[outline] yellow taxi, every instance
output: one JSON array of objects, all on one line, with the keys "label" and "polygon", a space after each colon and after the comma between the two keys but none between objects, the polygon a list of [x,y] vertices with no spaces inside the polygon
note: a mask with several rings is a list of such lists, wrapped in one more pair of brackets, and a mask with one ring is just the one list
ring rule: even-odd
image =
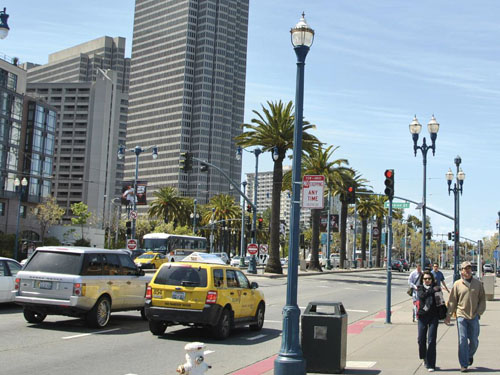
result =
[{"label": "yellow taxi", "polygon": [[135,264],[142,269],[158,269],[164,263],[168,261],[168,260],[164,254],[152,252],[147,252],[134,259]]},{"label": "yellow taxi", "polygon": [[145,314],[149,322],[149,328],[153,335],[163,335],[169,325],[179,325],[208,327],[215,339],[224,339],[228,337],[232,328],[243,326],[249,326],[252,331],[261,331],[264,322],[265,308],[265,302],[263,293],[257,289],[259,285],[255,282],[250,282],[240,269],[227,265],[219,258],[213,254],[199,253],[193,253],[179,262],[170,262],[162,265],[156,272],[147,288],[146,295]]}]

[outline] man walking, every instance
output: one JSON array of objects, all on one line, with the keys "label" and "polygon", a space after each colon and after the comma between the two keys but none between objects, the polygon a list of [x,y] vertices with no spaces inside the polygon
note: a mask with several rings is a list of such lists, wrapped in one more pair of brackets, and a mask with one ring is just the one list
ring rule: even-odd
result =
[{"label": "man walking", "polygon": [[478,339],[480,330],[479,319],[486,309],[486,304],[485,293],[483,285],[480,281],[472,277],[472,266],[470,262],[466,261],[461,264],[461,279],[457,280],[454,284],[449,297],[447,315],[444,323],[449,325],[452,314],[456,313],[459,342],[459,350],[458,355],[461,368],[460,372],[467,372],[468,367],[473,364],[473,357],[478,347],[479,341]]},{"label": "man walking", "polygon": [[417,264],[415,270],[409,275],[408,282],[409,286],[413,291],[412,295],[413,309],[412,321],[415,322],[415,321],[417,317],[417,308],[416,304],[417,298],[417,288],[420,283],[420,277],[422,274],[422,269],[421,264]]},{"label": "man walking", "polygon": [[433,269],[431,272],[433,275],[437,286],[441,287],[441,283],[445,289],[449,294],[450,292],[445,282],[445,278],[443,274],[439,269],[439,267],[438,263],[434,263],[433,265]]}]

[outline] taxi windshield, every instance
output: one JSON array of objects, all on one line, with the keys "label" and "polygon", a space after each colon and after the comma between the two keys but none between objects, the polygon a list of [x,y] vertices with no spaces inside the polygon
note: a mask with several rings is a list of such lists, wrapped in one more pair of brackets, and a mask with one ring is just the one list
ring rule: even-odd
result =
[{"label": "taxi windshield", "polygon": [[153,254],[143,254],[136,259],[153,259],[155,255]]}]

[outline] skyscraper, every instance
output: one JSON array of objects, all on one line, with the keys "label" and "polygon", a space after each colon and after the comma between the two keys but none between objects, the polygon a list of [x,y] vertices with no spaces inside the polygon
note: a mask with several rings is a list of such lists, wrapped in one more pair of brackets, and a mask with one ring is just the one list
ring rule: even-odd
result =
[{"label": "skyscraper", "polygon": [[[139,163],[139,180],[148,180],[149,192],[169,185],[178,188],[180,194],[198,198],[200,203],[212,196],[221,193],[231,193],[227,180],[217,171],[211,168],[206,172],[201,172],[198,162],[193,162],[193,170],[186,174],[179,171],[179,153],[191,152],[195,158],[205,160],[219,167],[234,181],[239,182],[241,175],[241,162],[234,158],[236,150],[234,137],[240,134],[244,111],[248,17],[249,0],[136,0],[130,78],[129,112],[127,128],[127,149],[132,149],[136,146],[147,147],[156,145],[160,148],[158,160],[142,157]],[[125,180],[133,180],[135,171],[135,155],[128,153],[125,162]]]}]

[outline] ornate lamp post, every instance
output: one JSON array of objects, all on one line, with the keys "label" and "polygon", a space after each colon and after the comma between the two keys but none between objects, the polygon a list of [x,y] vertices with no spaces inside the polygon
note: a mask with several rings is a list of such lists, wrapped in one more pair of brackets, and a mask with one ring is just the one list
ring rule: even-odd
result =
[{"label": "ornate lamp post", "polygon": [[10,15],[6,14],[6,9],[4,6],[3,11],[0,11],[0,39],[2,39],[6,38],[10,29],[7,22]]},{"label": "ornate lamp post", "polygon": [[21,181],[19,178],[15,178],[14,183],[16,191],[18,194],[18,204],[17,217],[16,232],[14,252],[14,259],[18,261],[18,252],[19,232],[20,226],[21,206],[22,196],[26,187],[28,183],[27,179],[23,177]]},{"label": "ornate lamp post", "polygon": [[314,32],[305,21],[305,16],[303,13],[301,19],[291,31],[291,39],[297,58],[296,96],[295,103],[294,145],[293,154],[292,179],[292,195],[290,225],[289,258],[289,263],[287,279],[287,285],[286,304],[283,310],[283,331],[281,347],[274,364],[275,375],[302,375],[306,373],[306,365],[299,342],[299,322],[300,310],[297,304],[297,292],[298,268],[300,205],[302,140],[303,126],[303,104],[304,82],[304,71],[305,59],[314,40]]},{"label": "ornate lamp post", "polygon": [[194,208],[193,213],[190,214],[190,218],[192,219],[193,223],[193,234],[196,235],[197,231],[196,226],[198,221],[200,217],[198,213],[197,212],[197,199],[194,199],[193,204],[194,202]]},{"label": "ornate lamp post", "polygon": [[454,176],[451,167],[446,174],[446,178],[448,186],[448,190],[449,196],[452,191],[454,194],[454,282],[460,278],[459,269],[459,248],[460,234],[459,211],[459,197],[463,191],[463,183],[465,178],[465,174],[460,167],[461,161],[460,156],[457,156],[454,160],[457,170],[456,181],[452,189],[451,184],[453,180]]},{"label": "ornate lamp post", "polygon": [[421,147],[417,143],[422,127],[415,116],[409,127],[410,132],[412,135],[414,146],[414,154],[417,155],[417,150],[421,150],[423,158],[423,187],[422,210],[422,245],[421,260],[422,268],[425,268],[426,253],[425,255],[426,247],[426,177],[427,155],[427,150],[432,149],[433,155],[435,155],[435,142],[439,129],[439,125],[433,115],[427,126],[431,137],[432,144],[429,147],[426,143],[426,139],[424,136]]},{"label": "ornate lamp post", "polygon": [[[135,163],[135,175],[133,191],[134,196],[133,197],[133,210],[136,211],[137,207],[137,182],[138,178],[139,156],[141,153],[152,149],[152,156],[153,160],[157,159],[158,155],[158,147],[154,146],[150,148],[142,148],[138,146],[131,150],[127,150],[124,145],[120,145],[118,152],[118,159],[122,159],[124,156],[126,151],[133,152],[136,158]],[[132,238],[136,240],[136,219],[137,218],[133,217],[132,224]]]}]

